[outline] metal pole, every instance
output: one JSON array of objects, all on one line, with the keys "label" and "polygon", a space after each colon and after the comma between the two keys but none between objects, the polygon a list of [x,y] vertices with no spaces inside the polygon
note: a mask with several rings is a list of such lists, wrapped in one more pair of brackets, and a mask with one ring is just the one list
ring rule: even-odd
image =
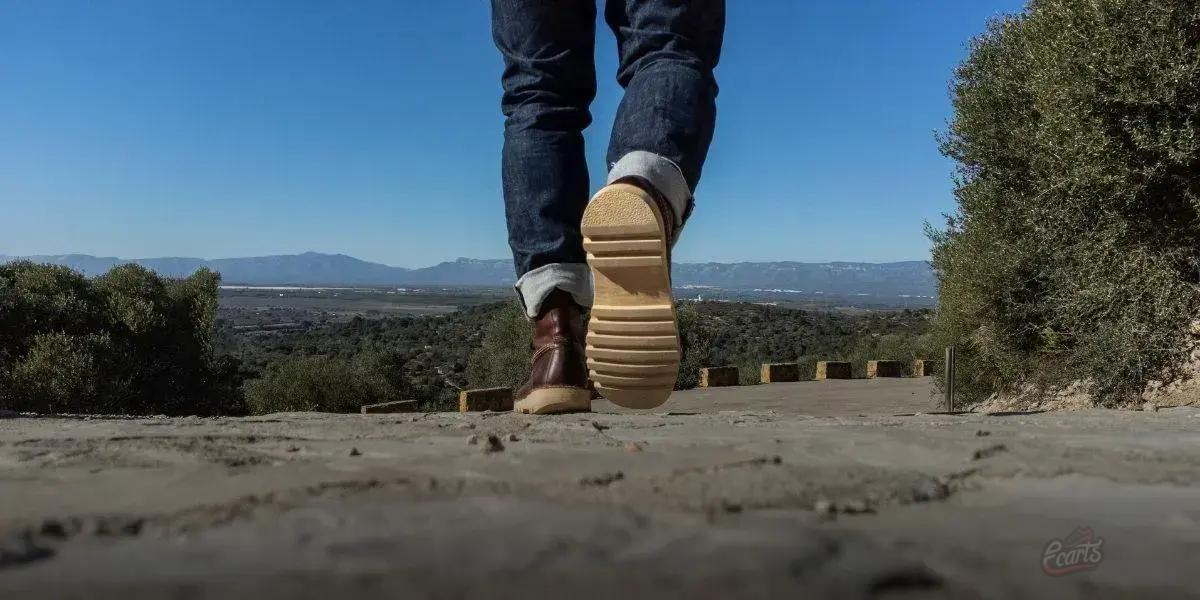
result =
[{"label": "metal pole", "polygon": [[954,412],[955,374],[955,350],[953,346],[948,346],[945,351],[944,374],[945,408],[947,412]]}]

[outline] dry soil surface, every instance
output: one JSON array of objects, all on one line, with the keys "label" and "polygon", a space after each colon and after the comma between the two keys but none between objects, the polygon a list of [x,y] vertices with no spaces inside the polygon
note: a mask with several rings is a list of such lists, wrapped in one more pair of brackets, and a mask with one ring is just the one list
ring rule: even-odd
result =
[{"label": "dry soil surface", "polygon": [[[823,597],[1200,597],[1200,408],[1179,408],[1148,412],[1089,411],[1027,414],[939,414],[927,380],[820,381],[680,393],[660,411],[638,414],[598,402],[596,413],[545,418],[501,413],[359,416],[290,413],[243,419],[0,417],[0,598],[109,598],[562,597]],[[1089,528],[1100,543],[1084,571],[1052,577],[1043,572],[1044,548],[1081,527]]]}]

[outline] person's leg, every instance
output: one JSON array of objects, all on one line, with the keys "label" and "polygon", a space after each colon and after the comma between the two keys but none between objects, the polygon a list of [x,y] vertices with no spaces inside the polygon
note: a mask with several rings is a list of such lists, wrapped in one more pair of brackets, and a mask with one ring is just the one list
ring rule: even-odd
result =
[{"label": "person's leg", "polygon": [[632,408],[653,408],[667,401],[677,379],[681,349],[670,279],[670,249],[691,209],[693,195],[713,133],[717,87],[712,73],[719,55],[724,23],[724,0],[608,0],[606,18],[616,34],[620,56],[618,80],[626,92],[618,111],[608,153],[610,168],[607,185],[597,193],[584,213],[582,230],[595,285],[595,302],[590,316],[587,351],[590,374],[600,392],[613,403]]},{"label": "person's leg", "polygon": [[596,8],[594,0],[492,0],[493,38],[504,59],[502,112],[505,116],[502,174],[509,238],[518,278],[517,288],[530,318],[537,317],[543,301],[557,288],[569,293],[580,306],[591,306],[592,294],[579,227],[590,190],[582,133],[591,121],[589,106],[596,89],[594,59]]},{"label": "person's leg", "polygon": [[604,16],[617,38],[619,57],[618,82],[626,89],[616,117],[606,158],[610,166],[609,183],[628,177],[639,177],[653,185],[671,205],[677,225],[682,225],[691,211],[692,200],[713,135],[716,113],[717,84],[713,72],[719,60],[725,23],[725,0],[608,0]]},{"label": "person's leg", "polygon": [[582,133],[590,122],[589,105],[595,94],[594,46],[596,11],[594,0],[492,0],[493,35],[504,60],[502,111],[506,117],[502,166],[507,222],[518,278],[516,289],[532,322],[532,356],[529,379],[515,394],[514,411],[543,414],[589,410],[591,398],[584,354],[584,307],[592,305],[593,291],[582,245],[580,223],[590,190]]}]

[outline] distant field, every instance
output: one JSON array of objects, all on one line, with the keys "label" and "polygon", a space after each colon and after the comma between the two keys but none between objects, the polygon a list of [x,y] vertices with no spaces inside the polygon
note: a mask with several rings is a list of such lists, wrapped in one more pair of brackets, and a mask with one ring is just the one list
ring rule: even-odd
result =
[{"label": "distant field", "polygon": [[512,297],[512,288],[390,288],[344,287],[248,286],[221,286],[218,316],[227,325],[245,330],[274,326],[306,328],[319,324],[349,320],[355,317],[372,318],[403,315],[433,315],[453,312],[462,307],[494,302]]},{"label": "distant field", "polygon": [[676,299],[701,299],[707,301],[749,302],[796,309],[850,311],[934,308],[936,304],[936,298],[932,296],[910,295],[895,295],[879,296],[867,293],[850,295],[826,294],[821,292],[785,289],[729,289],[710,286],[684,286],[674,290]]},{"label": "distant field", "polygon": [[[515,295],[510,287],[433,287],[411,288],[379,287],[336,287],[227,285],[220,288],[218,315],[224,325],[242,333],[283,329],[307,329],[324,324],[347,321],[355,317],[372,318],[406,315],[442,315],[466,307],[513,299]],[[826,296],[789,290],[735,290],[710,287],[687,287],[675,289],[677,299],[755,303],[787,308],[859,314],[876,310],[928,308],[933,305],[934,299],[923,297]]]}]

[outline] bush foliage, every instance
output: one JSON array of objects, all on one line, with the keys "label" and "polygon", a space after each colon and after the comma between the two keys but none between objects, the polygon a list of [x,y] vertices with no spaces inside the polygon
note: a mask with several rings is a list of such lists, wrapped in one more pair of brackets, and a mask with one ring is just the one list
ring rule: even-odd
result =
[{"label": "bush foliage", "polygon": [[943,230],[929,232],[934,242],[933,264],[941,279],[938,343],[957,343],[962,367],[958,388],[971,399],[1033,387],[1047,392],[1079,380],[1102,402],[1114,404],[1135,399],[1151,379],[1171,379],[1194,345],[1191,325],[1200,310],[1200,23],[1200,4],[1170,0],[1033,0],[1022,14],[996,19],[971,47],[952,84],[955,115],[941,141],[943,153],[958,162],[957,209]]},{"label": "bush foliage", "polygon": [[[187,279],[164,279],[137,265],[124,265],[92,280],[64,267],[19,262],[0,265],[0,409],[49,413],[146,414],[236,414],[290,411],[352,412],[369,403],[415,399],[426,410],[452,410],[461,387],[521,386],[528,374],[530,326],[519,304],[510,302],[468,307],[446,315],[351,319],[301,331],[274,331],[248,335],[216,317],[219,276],[203,269]],[[757,383],[759,362],[802,361],[810,377],[816,360],[906,359],[927,356],[930,311],[815,312],[741,303],[680,303],[678,307],[683,354],[677,390],[695,387],[702,366],[742,365],[745,383]]]},{"label": "bush foliage", "polygon": [[335,412],[358,412],[362,405],[408,399],[410,388],[388,356],[364,352],[351,359],[316,356],[296,357],[273,363],[262,377],[248,382],[245,389],[247,406],[253,414],[294,411]]},{"label": "bush foliage", "polygon": [[236,381],[236,367],[232,361],[213,359],[213,333],[219,275],[204,269],[185,279],[164,279],[137,265],[122,265],[91,281],[65,267],[18,262],[0,265],[0,409],[39,412],[86,412],[144,414],[205,414],[236,413],[241,410]]},{"label": "bush foliage", "polygon": [[532,354],[531,345],[532,331],[523,307],[520,303],[513,301],[502,304],[490,314],[491,318],[484,326],[482,340],[479,346],[470,352],[465,373],[468,388],[510,387],[515,390],[524,384],[529,374],[529,364]]}]

